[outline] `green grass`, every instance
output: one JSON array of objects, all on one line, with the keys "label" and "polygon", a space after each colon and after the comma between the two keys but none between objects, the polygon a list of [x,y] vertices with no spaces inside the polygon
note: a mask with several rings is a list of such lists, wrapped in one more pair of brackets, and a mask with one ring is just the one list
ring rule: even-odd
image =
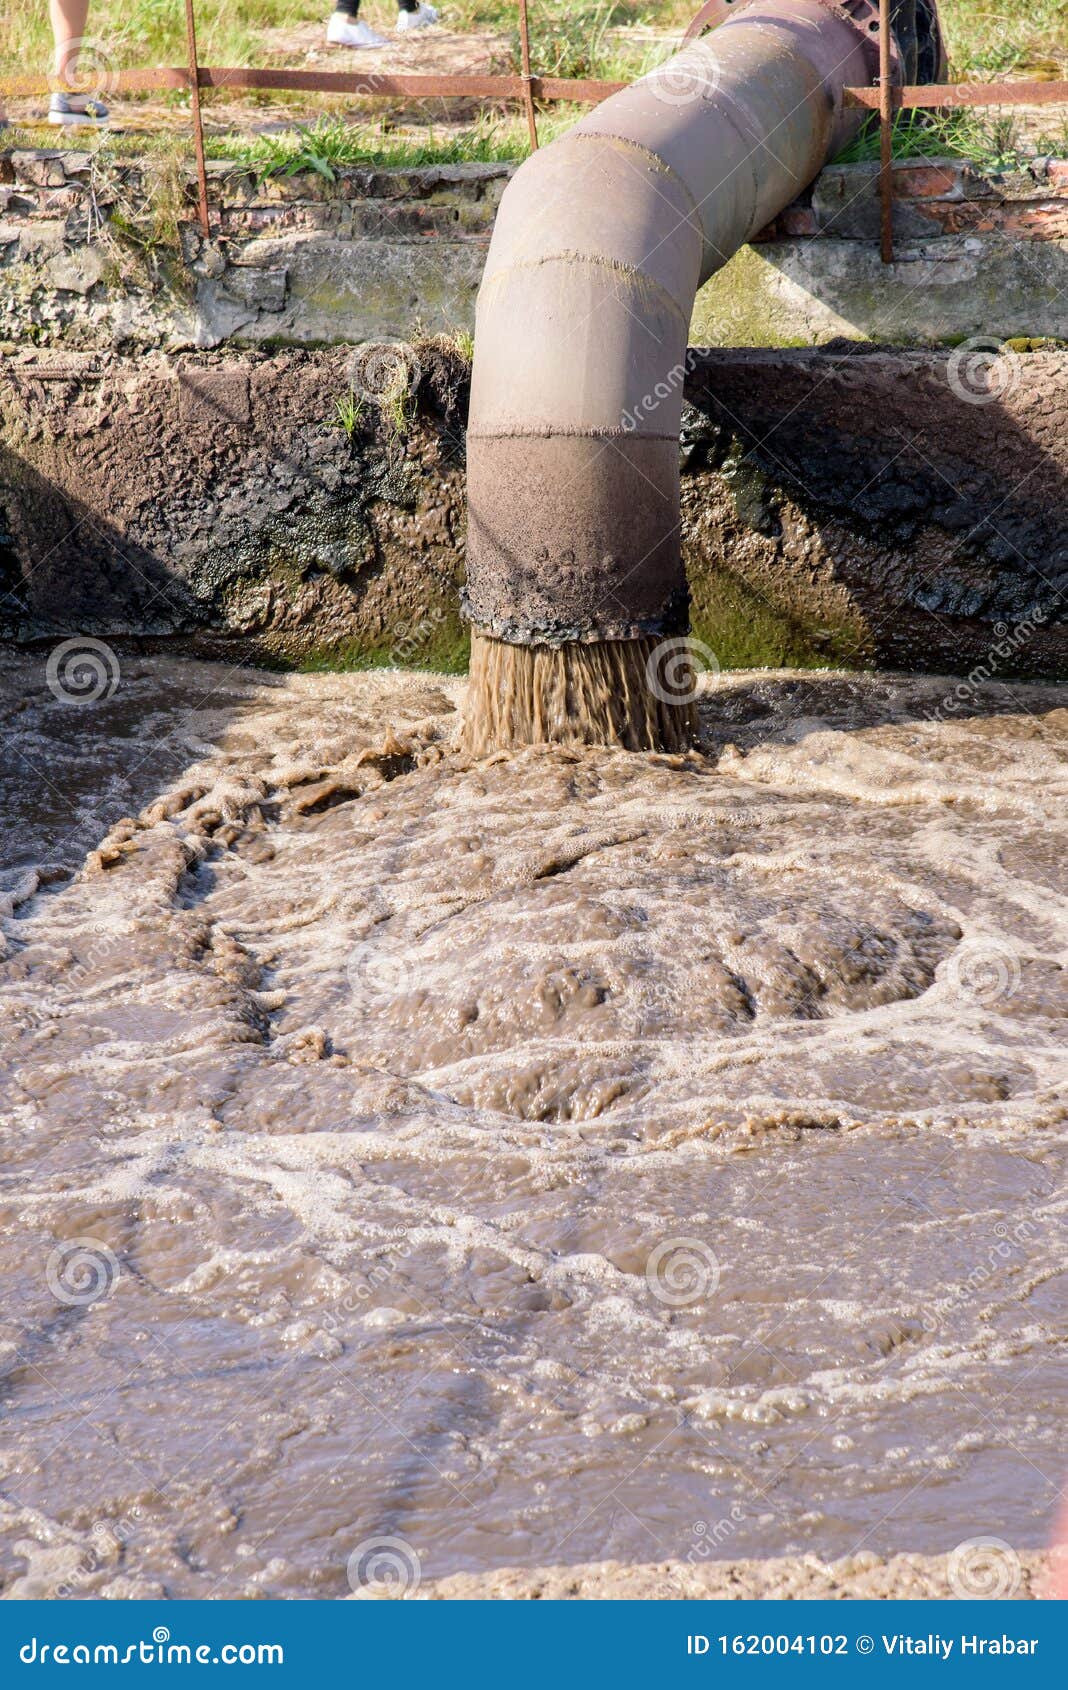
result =
[{"label": "green grass", "polygon": [[988,79],[1008,74],[1065,73],[1064,62],[1068,60],[1068,8],[1063,0],[966,0],[939,0],[939,8],[949,50],[951,79]]},{"label": "green grass", "polygon": [[[666,4],[638,4],[631,0],[531,0],[530,17],[538,70],[575,62],[579,55],[592,53],[591,67],[596,61],[598,41],[609,56],[614,50],[604,39],[606,29],[637,25],[681,32],[696,8],[686,0],[667,0]],[[331,0],[196,0],[198,45],[202,63],[262,65],[278,57],[276,47],[263,32],[325,22]],[[87,33],[120,66],[184,63],[186,55],[184,9],[179,0],[92,0]],[[47,69],[52,45],[45,0],[0,0],[0,74],[15,74]],[[452,30],[494,29],[506,32],[516,27],[517,8],[513,0],[443,0],[443,23]],[[381,29],[392,29],[397,14],[392,0],[364,0],[362,16]],[[552,74],[578,74],[570,70],[553,69]]]},{"label": "green grass", "polygon": [[[941,0],[941,13],[949,44],[953,77],[987,77],[1031,69],[1041,72],[1068,59],[1068,6],[1058,0]],[[695,0],[665,0],[662,4],[625,0],[531,0],[530,13],[535,70],[557,75],[603,75],[621,56],[618,38],[609,33],[632,25],[680,34],[696,8]],[[198,39],[203,62],[264,64],[277,55],[265,31],[323,22],[330,0],[197,0]],[[184,10],[178,0],[92,0],[87,33],[121,66],[182,63],[185,56]],[[51,40],[44,0],[0,0],[0,75],[47,69]],[[516,31],[517,9],[514,0],[443,0],[443,20],[450,29]],[[364,15],[379,27],[391,27],[396,14],[391,0],[365,0]]]},{"label": "green grass", "polygon": [[[381,168],[511,160],[526,157],[528,145],[525,121],[516,116],[484,113],[466,127],[437,125],[416,134],[396,133],[382,123],[352,123],[334,115],[275,134],[247,136],[224,135],[208,137],[208,155],[253,169],[262,177],[288,177],[308,169],[332,181],[338,170],[359,165]],[[545,140],[575,120],[572,108],[559,108],[538,124]]]},{"label": "green grass", "polygon": [[[467,125],[437,125],[403,131],[387,121],[356,122],[334,115],[272,134],[217,134],[206,137],[208,158],[253,171],[259,179],[288,178],[307,170],[331,182],[347,167],[410,168],[468,162],[504,162],[524,159],[528,150],[526,122],[519,114],[483,112]],[[902,112],[895,123],[894,152],[897,159],[961,158],[988,172],[1018,168],[1037,153],[1061,156],[1068,154],[1068,114],[1044,133],[1026,135],[1017,117],[964,111],[940,114]],[[105,159],[148,158],[171,168],[192,163],[192,150],[188,135],[172,131],[129,135],[107,131],[79,136],[78,146]],[[569,128],[581,109],[562,105],[539,115],[539,131],[543,142]],[[840,155],[839,162],[871,161],[879,156],[878,130],[873,124]],[[9,146],[40,146],[41,132],[15,126],[7,138]]]},{"label": "green grass", "polygon": [[335,398],[333,414],[329,419],[328,426],[343,431],[351,442],[360,428],[365,410],[365,401],[362,395],[350,390],[345,395]]},{"label": "green grass", "polygon": [[723,669],[770,668],[868,667],[871,659],[871,636],[860,614],[844,614],[836,624],[817,623],[813,617],[771,602],[727,567],[712,565],[707,559],[702,570],[690,569],[694,598],[690,611],[694,637],[714,652]]},{"label": "green grass", "polygon": [[402,667],[407,670],[448,674],[466,674],[470,656],[470,633],[454,606],[440,605],[427,613],[406,638],[399,641],[350,640],[311,652],[289,666],[305,673],[364,671],[372,669]]},{"label": "green grass", "polygon": [[[893,149],[895,159],[959,158],[975,164],[980,170],[995,172],[1021,167],[1037,154],[1061,156],[1068,152],[1068,113],[1039,133],[1022,122],[1017,114],[966,110],[938,113],[911,110],[899,113],[894,122]],[[871,161],[878,158],[880,149],[878,126],[873,121],[835,162]]]},{"label": "green grass", "polygon": [[[430,124],[410,101],[394,110],[378,102],[307,96],[306,110],[314,115],[279,134],[209,135],[209,155],[247,165],[263,175],[287,175],[310,169],[329,180],[337,169],[364,163],[382,167],[521,159],[527,153],[526,125],[517,109],[485,110],[475,118],[442,119],[438,101]],[[543,75],[629,80],[668,54],[671,44],[629,40],[621,33],[631,26],[679,37],[696,7],[696,0],[530,0],[533,68]],[[1059,0],[940,0],[954,79],[1031,75],[1068,77],[1068,2]],[[902,158],[953,156],[969,159],[986,169],[1010,168],[1035,152],[1068,151],[1068,112],[1053,109],[1041,133],[999,113],[901,114],[895,129],[895,154]],[[200,51],[203,62],[259,65],[284,62],[269,31],[322,23],[331,0],[196,0]],[[115,67],[183,63],[185,55],[184,11],[178,0],[91,0],[88,34]],[[47,70],[51,40],[44,0],[0,0],[0,75]],[[520,68],[516,0],[441,0],[444,25],[454,30],[494,29],[502,34],[499,69]],[[139,135],[96,142],[121,157],[126,152],[185,157],[187,139]],[[293,97],[258,91],[241,97],[253,123],[281,105],[292,111]],[[539,116],[539,130],[546,141],[573,122],[579,109],[554,106]],[[395,18],[393,0],[364,0],[364,16],[387,29]],[[876,133],[870,128],[842,157],[867,160],[877,155]],[[157,104],[184,105],[183,94],[154,95]],[[204,97],[209,122],[219,94]],[[40,133],[26,130],[25,142],[40,144]],[[230,109],[240,98],[229,91],[224,97]]]},{"label": "green grass", "polygon": [[[534,6],[530,14],[531,65],[534,73],[550,77],[620,81],[631,80],[671,54],[672,43],[628,42],[618,34],[621,27],[640,22],[668,32],[673,30],[672,7],[667,5],[658,12],[622,4],[617,0],[579,0],[578,4],[562,7],[558,4]],[[503,21],[510,25],[505,68],[517,73],[522,71],[520,36],[514,7],[503,9]],[[680,37],[691,12],[684,7],[674,24]]]}]

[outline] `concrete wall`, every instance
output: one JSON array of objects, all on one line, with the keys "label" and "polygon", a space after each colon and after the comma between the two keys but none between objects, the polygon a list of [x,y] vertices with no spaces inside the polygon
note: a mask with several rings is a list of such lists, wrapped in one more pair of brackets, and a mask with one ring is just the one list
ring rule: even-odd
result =
[{"label": "concrete wall", "polygon": [[[464,643],[457,604],[463,565],[464,451],[468,366],[453,342],[439,339],[412,348],[412,385],[401,406],[366,407],[349,430],[337,427],[334,400],[349,391],[349,349],[102,355],[27,350],[7,360],[0,391],[0,634],[23,642],[73,635],[181,640],[195,649],[305,661],[332,658],[463,665]],[[691,358],[683,435],[683,542],[697,632],[724,665],[845,663],[956,671],[993,663],[994,672],[1068,676],[1068,352],[1008,356],[984,388],[971,385],[956,352],[710,351]]]},{"label": "concrete wall", "polygon": [[[247,172],[213,169],[214,239],[203,244],[190,215],[188,181],[159,179],[148,164],[51,151],[0,155],[0,637],[25,642],[82,634],[304,661],[370,659],[462,665],[465,637],[457,608],[463,561],[467,363],[458,329],[468,327],[492,220],[510,170],[501,164],[408,171],[348,170],[336,184],[308,177],[259,184]],[[682,445],[684,541],[696,630],[724,665],[827,662],[1048,675],[1068,674],[1068,352],[1033,350],[1035,337],[1068,335],[1068,166],[1039,160],[1025,176],[992,180],[955,165],[898,170],[898,263],[879,266],[874,171],[861,166],[833,169],[700,295],[694,334],[739,349],[691,357]],[[864,337],[954,342],[940,351],[874,351]],[[759,351],[765,341],[833,342],[827,351]],[[382,341],[416,342],[399,355]]]},{"label": "concrete wall", "polygon": [[1068,339],[1068,162],[1039,158],[1028,171],[988,176],[961,162],[904,162],[895,167],[895,262],[888,267],[880,260],[878,175],[875,165],[832,166],[823,172],[811,191],[707,285],[698,298],[690,335],[695,344],[774,346],[807,345],[842,338],[905,346],[948,342],[972,337]]},{"label": "concrete wall", "polygon": [[100,155],[74,152],[16,152],[0,156],[0,340],[85,350],[211,348],[227,342],[243,346],[336,344],[380,338],[469,327],[496,208],[511,170],[508,165],[462,165],[406,171],[346,170],[334,184],[315,174],[259,183],[253,173],[212,165],[213,240],[203,243],[191,210],[189,181],[162,177],[152,162],[100,162]]},{"label": "concrete wall", "polygon": [[[223,344],[312,346],[452,330],[473,327],[474,300],[497,205],[511,166],[465,165],[409,170],[349,169],[331,183],[312,173],[266,182],[226,165],[212,165],[213,241],[202,243],[193,219],[188,179],[160,176],[159,167],[78,152],[0,152],[0,341],[85,349],[210,348]],[[988,176],[960,164],[897,166],[897,262],[886,268],[879,259],[875,168],[868,165],[831,167],[808,194],[706,286],[697,301],[690,338],[704,345],[805,345],[843,338],[914,346],[982,335],[1068,340],[1068,162],[1041,159],[1023,174]]]}]

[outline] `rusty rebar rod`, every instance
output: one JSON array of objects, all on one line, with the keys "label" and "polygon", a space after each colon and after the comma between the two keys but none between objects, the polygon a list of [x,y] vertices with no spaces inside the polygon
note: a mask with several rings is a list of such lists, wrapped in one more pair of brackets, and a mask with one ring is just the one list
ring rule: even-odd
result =
[{"label": "rusty rebar rod", "polygon": [[[975,83],[908,85],[894,90],[894,104],[897,109],[950,110],[960,108],[1031,105],[1040,106],[1058,104],[1068,105],[1068,81],[1048,82],[1030,80],[999,83]],[[852,107],[878,108],[880,100],[879,88],[853,87],[845,90],[845,102]]]},{"label": "rusty rebar rod", "polygon": [[185,0],[189,69],[190,100],[198,186],[199,213],[204,241],[210,240],[210,218],[202,112],[200,96],[200,74],[198,62],[194,5],[194,0]]},{"label": "rusty rebar rod", "polygon": [[[524,99],[524,79],[518,75],[471,74],[467,75],[438,74],[350,73],[240,67],[215,67],[199,65],[197,74],[199,89],[264,90],[359,95],[371,97]],[[627,85],[621,82],[595,79],[573,79],[531,75],[530,90],[534,100],[598,104]],[[138,69],[118,72],[109,80],[109,88],[116,93],[146,92],[161,89],[189,89],[193,78],[187,66]],[[0,93],[13,97],[27,97],[50,94],[53,82],[41,75],[0,77]]]},{"label": "rusty rebar rod", "polygon": [[[238,90],[266,90],[358,95],[372,97],[524,99],[524,79],[517,75],[443,75],[367,73],[354,74],[243,67],[198,67],[198,87]],[[1068,105],[1068,82],[1015,81],[995,83],[909,85],[894,89],[893,108],[941,110],[1006,106]],[[620,82],[531,76],[531,95],[537,101],[596,105],[628,85]],[[108,87],[117,94],[191,88],[189,67],[161,67],[116,72]],[[0,94],[16,98],[51,94],[53,81],[45,76],[0,76]],[[880,89],[858,86],[843,91],[846,105],[878,111]]]},{"label": "rusty rebar rod", "polygon": [[880,211],[880,242],[881,258],[884,265],[892,265],[894,257],[893,232],[893,114],[891,0],[880,0],[879,31],[879,114],[880,146],[879,185]]},{"label": "rusty rebar rod", "polygon": [[518,0],[522,80],[524,84],[524,100],[531,150],[537,150],[539,145],[536,117],[532,88],[530,44],[527,0]]}]

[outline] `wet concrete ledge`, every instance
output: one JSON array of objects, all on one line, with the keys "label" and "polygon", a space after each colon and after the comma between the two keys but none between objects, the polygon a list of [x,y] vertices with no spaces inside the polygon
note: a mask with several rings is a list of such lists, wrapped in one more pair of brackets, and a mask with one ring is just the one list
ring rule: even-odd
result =
[{"label": "wet concrete ledge", "polygon": [[[220,346],[317,346],[412,334],[416,319],[425,333],[472,329],[474,302],[497,205],[514,166],[498,163],[399,169],[347,168],[331,182],[313,172],[264,181],[248,169],[217,162],[210,167],[213,239],[203,242],[194,215],[192,179],[174,165],[77,150],[0,150],[0,341],[83,350],[208,349]],[[1068,161],[1042,158],[1017,172],[986,173],[959,161],[904,161],[895,168],[897,261],[889,268],[879,262],[876,174],[873,164],[831,166],[807,194],[700,292],[691,337],[705,345],[807,345],[842,337],[903,345],[939,343],[980,334],[1068,340]]]},{"label": "wet concrete ledge", "polygon": [[[464,533],[464,455],[468,362],[456,340],[438,336],[411,346],[408,385],[387,402],[352,405],[352,349],[126,354],[24,349],[7,357],[0,371],[0,638],[24,644],[78,634],[295,663],[374,661],[462,668],[467,650],[458,612]],[[1068,352],[977,352],[838,349],[694,352],[690,360],[682,442],[684,542],[696,631],[724,666],[879,664],[922,671],[1068,677]]]}]

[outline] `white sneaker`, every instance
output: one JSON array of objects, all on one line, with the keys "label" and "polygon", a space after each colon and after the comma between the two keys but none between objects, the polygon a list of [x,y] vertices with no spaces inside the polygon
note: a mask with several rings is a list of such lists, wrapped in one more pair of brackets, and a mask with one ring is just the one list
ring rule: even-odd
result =
[{"label": "white sneaker", "polygon": [[364,22],[353,19],[345,14],[336,12],[330,17],[327,27],[326,36],[327,42],[331,45],[353,49],[378,49],[387,45],[386,38],[380,35]]},{"label": "white sneaker", "polygon": [[53,126],[106,125],[109,115],[108,108],[99,100],[93,97],[57,92],[51,96],[48,121]]},{"label": "white sneaker", "polygon": [[399,12],[396,28],[398,33],[431,27],[437,24],[439,20],[439,14],[435,6],[422,2],[414,12],[403,11]]}]

